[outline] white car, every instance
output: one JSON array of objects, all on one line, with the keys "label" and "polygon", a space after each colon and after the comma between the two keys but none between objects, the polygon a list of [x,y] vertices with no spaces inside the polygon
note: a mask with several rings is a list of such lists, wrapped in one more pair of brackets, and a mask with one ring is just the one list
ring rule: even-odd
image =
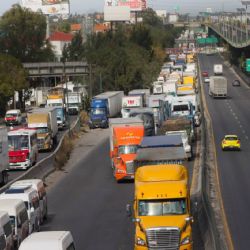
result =
[{"label": "white car", "polygon": [[209,83],[210,82],[210,78],[209,77],[205,77],[204,79],[204,83]]}]

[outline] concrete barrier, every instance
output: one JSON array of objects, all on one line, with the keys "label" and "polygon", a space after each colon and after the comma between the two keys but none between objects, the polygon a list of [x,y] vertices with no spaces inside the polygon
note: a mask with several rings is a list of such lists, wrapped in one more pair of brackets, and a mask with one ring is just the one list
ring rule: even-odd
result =
[{"label": "concrete barrier", "polygon": [[60,149],[63,141],[66,135],[69,134],[69,135],[73,132],[81,131],[80,130],[80,118],[78,117],[77,119],[71,127],[70,129],[67,129],[61,138],[54,152],[53,151],[50,155],[36,163],[37,164],[26,171],[21,175],[7,184],[0,188],[0,193],[4,192],[12,184],[16,181],[21,180],[35,178],[43,179],[55,170],[54,165],[54,160],[57,153]]}]

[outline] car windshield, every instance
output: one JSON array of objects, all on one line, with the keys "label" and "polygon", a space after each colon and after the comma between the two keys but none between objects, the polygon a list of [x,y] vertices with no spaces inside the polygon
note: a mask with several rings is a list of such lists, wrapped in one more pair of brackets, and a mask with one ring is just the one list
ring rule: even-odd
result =
[{"label": "car windshield", "polygon": [[235,136],[228,136],[224,138],[229,141],[234,141],[239,139]]},{"label": "car windshield", "polygon": [[6,114],[6,117],[16,117],[18,115],[15,113],[10,113]]},{"label": "car windshield", "polygon": [[91,109],[91,114],[94,115],[101,115],[105,114],[105,109],[103,108],[94,108],[96,109]]},{"label": "car windshield", "polygon": [[138,146],[139,145],[122,145],[118,147],[118,152],[119,156],[121,154],[135,154],[137,152]]},{"label": "car windshield", "polygon": [[44,127],[41,127],[36,129],[37,130],[37,134],[48,133],[48,128]]},{"label": "car windshield", "polygon": [[10,135],[12,136],[8,136],[8,141],[9,151],[13,151],[20,150],[28,149],[29,147],[29,139],[28,135]]},{"label": "car windshield", "polygon": [[152,200],[139,200],[139,216],[155,216],[174,215],[181,215],[186,213],[187,208],[186,203],[186,199],[181,198],[183,199],[172,199]]}]

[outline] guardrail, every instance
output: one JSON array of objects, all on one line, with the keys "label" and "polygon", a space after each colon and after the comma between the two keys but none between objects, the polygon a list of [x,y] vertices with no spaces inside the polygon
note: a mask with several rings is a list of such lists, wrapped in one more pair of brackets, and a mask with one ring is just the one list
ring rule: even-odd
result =
[{"label": "guardrail", "polygon": [[78,117],[74,124],[71,127],[71,128],[66,131],[65,132],[61,138],[54,152],[53,151],[50,155],[36,163],[36,165],[32,167],[25,172],[21,175],[13,180],[7,183],[7,184],[0,188],[0,193],[4,192],[5,190],[9,188],[9,186],[15,182],[15,181],[27,179],[34,179],[40,178],[38,179],[43,179],[55,170],[54,165],[54,160],[56,155],[60,149],[63,141],[66,135],[70,135],[70,133],[74,132],[78,132],[80,129],[80,117]]}]

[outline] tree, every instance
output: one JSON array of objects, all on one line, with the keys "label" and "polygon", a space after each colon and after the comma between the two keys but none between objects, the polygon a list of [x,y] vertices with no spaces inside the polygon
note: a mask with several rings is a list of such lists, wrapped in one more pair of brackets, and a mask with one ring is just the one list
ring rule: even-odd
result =
[{"label": "tree", "polygon": [[18,91],[20,92],[24,89],[28,89],[27,75],[21,63],[15,58],[11,56],[0,54],[0,114],[3,115],[5,114],[6,103],[13,97],[14,93],[14,91]]},{"label": "tree", "polygon": [[13,56],[18,59],[22,62],[29,62],[40,61],[45,59],[50,60],[53,53],[50,47],[46,46],[46,21],[45,16],[41,13],[35,13],[27,9],[23,8],[19,5],[15,5],[3,15],[0,21],[0,30],[1,34],[0,41],[0,52],[8,54]]}]

